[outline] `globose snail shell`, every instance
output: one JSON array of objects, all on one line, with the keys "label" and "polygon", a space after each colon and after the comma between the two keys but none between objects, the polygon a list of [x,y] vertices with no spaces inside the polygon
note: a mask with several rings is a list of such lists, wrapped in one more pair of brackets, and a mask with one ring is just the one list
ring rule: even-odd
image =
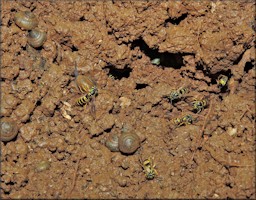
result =
[{"label": "globose snail shell", "polygon": [[29,45],[35,48],[42,46],[44,42],[45,42],[47,37],[46,38],[46,33],[38,29],[34,29],[30,31],[28,35],[28,41]]},{"label": "globose snail shell", "polygon": [[107,140],[105,144],[108,149],[113,152],[117,152],[119,151],[118,142],[119,140],[118,135],[114,134],[115,135],[111,135]]},{"label": "globose snail shell", "polygon": [[21,29],[26,30],[31,30],[38,26],[38,21],[36,17],[32,12],[28,11],[23,11],[25,12],[19,12],[15,14],[14,19],[15,22],[17,26],[19,26]]},{"label": "globose snail shell", "polygon": [[128,132],[126,133],[122,133],[120,137],[119,138],[118,144],[120,152],[124,153],[125,154],[131,154],[135,152],[140,146],[140,138],[136,133],[132,133]]},{"label": "globose snail shell", "polygon": [[18,132],[18,128],[14,121],[9,118],[2,118],[1,121],[1,133],[0,131],[1,135],[1,141],[6,142],[10,141],[14,138],[15,138]]}]

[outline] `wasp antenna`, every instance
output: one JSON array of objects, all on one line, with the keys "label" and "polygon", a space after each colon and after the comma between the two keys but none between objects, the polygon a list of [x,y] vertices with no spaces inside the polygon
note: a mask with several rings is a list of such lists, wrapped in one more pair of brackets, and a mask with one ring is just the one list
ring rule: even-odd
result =
[{"label": "wasp antenna", "polygon": [[75,60],[75,69],[74,74],[76,78],[78,76],[77,63]]}]

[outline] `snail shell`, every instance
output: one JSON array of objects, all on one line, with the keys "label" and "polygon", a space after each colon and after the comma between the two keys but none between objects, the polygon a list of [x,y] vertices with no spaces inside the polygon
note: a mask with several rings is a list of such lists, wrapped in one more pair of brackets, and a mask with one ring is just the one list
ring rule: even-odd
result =
[{"label": "snail shell", "polygon": [[118,135],[114,134],[115,135],[111,135],[107,140],[105,144],[108,149],[113,152],[118,152],[119,150],[118,143],[119,139]]},{"label": "snail shell", "polygon": [[1,121],[1,141],[6,142],[10,141],[14,138],[15,138],[18,132],[18,128],[14,121],[9,118],[2,118]]},{"label": "snail shell", "polygon": [[46,33],[38,29],[34,29],[30,31],[28,35],[28,42],[30,45],[31,46],[35,48],[42,46],[44,42],[45,42],[47,37],[46,38]]},{"label": "snail shell", "polygon": [[126,132],[128,133],[124,133],[119,137],[119,141],[118,144],[120,152],[121,152],[125,154],[131,154],[135,152],[140,146],[140,138],[136,133],[132,133]]},{"label": "snail shell", "polygon": [[28,11],[23,11],[25,12],[19,12],[15,14],[14,19],[15,22],[17,26],[18,26],[22,29],[27,30],[31,30],[37,26],[38,25],[38,21],[36,17],[32,12]]}]

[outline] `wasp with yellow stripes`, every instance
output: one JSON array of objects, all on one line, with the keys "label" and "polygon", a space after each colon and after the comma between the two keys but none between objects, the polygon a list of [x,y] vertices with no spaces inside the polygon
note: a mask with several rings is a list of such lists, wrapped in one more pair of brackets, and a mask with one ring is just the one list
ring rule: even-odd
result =
[{"label": "wasp with yellow stripes", "polygon": [[187,92],[188,94],[188,88],[182,87],[178,88],[180,89],[174,90],[166,97],[171,101],[172,104],[173,101],[180,100]]},{"label": "wasp with yellow stripes", "polygon": [[191,116],[193,115],[188,114],[184,116],[183,117],[174,119],[173,122],[176,126],[177,127],[179,127],[183,125],[187,125],[191,124],[195,121],[193,117]]},{"label": "wasp with yellow stripes", "polygon": [[91,112],[94,113],[95,113],[95,109],[94,100],[98,93],[98,90],[96,82],[92,79],[89,73],[88,73],[84,75],[78,75],[78,71],[76,65],[75,66],[75,81],[76,85],[80,92],[84,94],[84,95],[77,99],[77,101],[76,101],[78,105],[83,106],[91,102]]},{"label": "wasp with yellow stripes", "polygon": [[150,158],[149,158],[144,161],[142,166],[143,168],[144,174],[145,172],[146,179],[150,180],[154,179],[157,174],[158,176],[158,174],[155,168],[155,165],[152,159]]},{"label": "wasp with yellow stripes", "polygon": [[195,99],[192,103],[193,108],[194,112],[195,110],[197,114],[204,110],[205,107],[207,107],[207,103],[208,104],[206,99],[198,100]]},{"label": "wasp with yellow stripes", "polygon": [[220,74],[217,80],[217,83],[219,87],[223,87],[227,85],[228,79],[228,77],[224,75],[221,74],[221,76]]},{"label": "wasp with yellow stripes", "polygon": [[77,99],[77,104],[81,106],[83,106],[91,101],[92,98],[93,100],[93,96],[91,94],[87,94]]}]

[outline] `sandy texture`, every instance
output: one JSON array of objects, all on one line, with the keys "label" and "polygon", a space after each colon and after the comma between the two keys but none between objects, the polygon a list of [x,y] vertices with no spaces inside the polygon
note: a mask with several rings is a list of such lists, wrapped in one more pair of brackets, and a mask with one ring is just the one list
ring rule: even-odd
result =
[{"label": "sandy texture", "polygon": [[[1,142],[1,198],[161,198],[246,198],[255,199],[255,94],[255,36],[254,1],[157,1],[152,1],[26,1],[2,1],[1,52],[1,117],[10,118],[15,121],[19,131],[17,137],[8,142]],[[14,22],[14,14],[19,11],[32,11],[40,21],[38,27],[47,32],[47,40],[41,48],[34,49],[27,44],[27,31],[21,30]],[[133,155],[124,155],[119,152],[112,152],[105,146],[105,142],[111,135],[129,131],[137,133],[142,141],[141,146]],[[97,84],[99,93],[86,107],[77,106],[76,101],[82,95],[76,86],[74,74],[75,61],[80,75],[89,72]],[[152,180],[147,180],[143,171],[142,161],[149,158],[154,161],[158,175]],[[170,102],[166,96],[180,88],[188,88],[189,92],[177,101]],[[190,113],[195,120],[190,124],[178,127],[174,125],[173,120]],[[192,107],[194,99],[199,100],[207,99],[207,104],[198,115]],[[217,86],[220,73],[228,77],[228,83],[223,87]],[[150,63],[154,58],[159,58],[160,65]],[[93,104],[96,108],[95,117],[91,112]]]}]

